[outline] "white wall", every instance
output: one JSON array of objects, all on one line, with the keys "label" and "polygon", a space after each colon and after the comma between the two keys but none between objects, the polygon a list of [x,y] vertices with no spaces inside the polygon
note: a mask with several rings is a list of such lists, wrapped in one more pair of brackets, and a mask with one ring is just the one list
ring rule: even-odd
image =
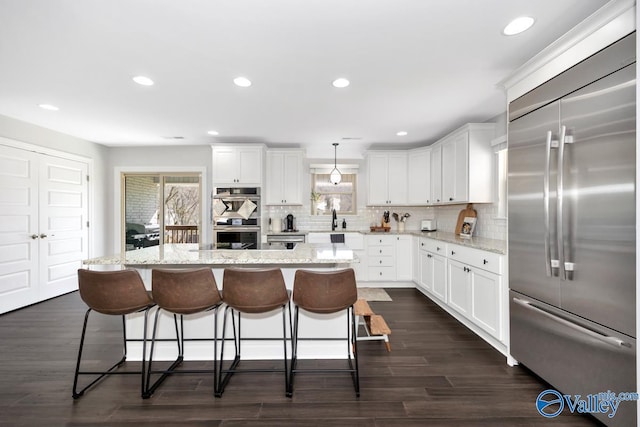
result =
[{"label": "white wall", "polygon": [[108,236],[108,245],[110,253],[116,253],[120,252],[117,227],[120,222],[119,217],[119,188],[115,188],[120,179],[115,175],[121,172],[173,172],[180,171],[189,172],[195,169],[201,169],[205,171],[202,182],[205,196],[204,201],[206,214],[202,219],[203,242],[211,241],[209,210],[210,201],[208,196],[212,190],[212,151],[210,145],[198,146],[114,147],[109,148],[106,167],[109,174],[105,188],[105,193],[107,200],[111,201],[107,214],[107,223],[105,235]]},{"label": "white wall", "polygon": [[16,141],[49,149],[84,157],[93,160],[90,172],[90,216],[91,223],[89,228],[90,236],[90,256],[101,256],[107,254],[109,249],[104,230],[108,220],[105,214],[106,208],[110,203],[110,199],[105,195],[104,191],[108,170],[105,166],[105,161],[108,149],[104,146],[11,118],[0,115],[0,136]]}]

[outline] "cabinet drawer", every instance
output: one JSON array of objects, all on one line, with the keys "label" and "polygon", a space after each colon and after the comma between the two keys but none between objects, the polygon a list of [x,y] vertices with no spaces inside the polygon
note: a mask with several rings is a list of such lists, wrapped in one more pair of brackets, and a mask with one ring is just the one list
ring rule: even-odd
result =
[{"label": "cabinet drawer", "polygon": [[396,236],[388,235],[368,235],[367,240],[368,246],[392,246],[396,240]]},{"label": "cabinet drawer", "polygon": [[395,281],[396,277],[395,276],[395,268],[391,267],[373,267],[369,266],[369,274],[368,281]]},{"label": "cabinet drawer", "polygon": [[368,255],[371,256],[376,256],[393,257],[395,253],[395,247],[393,246],[369,246],[368,249]]},{"label": "cabinet drawer", "polygon": [[467,247],[452,244],[448,244],[446,256],[450,259],[456,260],[465,264],[498,274],[502,274],[502,255],[495,253]]},{"label": "cabinet drawer", "polygon": [[437,254],[445,256],[447,250],[446,243],[435,239],[420,237],[420,249],[428,251]]},{"label": "cabinet drawer", "polygon": [[393,257],[377,256],[369,256],[368,259],[368,265],[372,267],[378,266],[393,267],[394,265],[394,261]]}]

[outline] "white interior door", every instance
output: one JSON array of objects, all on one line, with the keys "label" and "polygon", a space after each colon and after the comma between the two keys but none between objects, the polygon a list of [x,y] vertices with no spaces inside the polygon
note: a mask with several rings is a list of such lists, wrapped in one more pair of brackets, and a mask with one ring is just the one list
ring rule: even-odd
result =
[{"label": "white interior door", "polygon": [[39,243],[38,218],[38,154],[10,147],[0,146],[0,314],[36,302],[38,295],[37,279],[38,275],[38,247]]},{"label": "white interior door", "polygon": [[82,259],[88,258],[88,202],[87,163],[65,159],[11,147],[0,145],[0,314],[77,289],[77,270],[81,265]]},{"label": "white interior door", "polygon": [[88,185],[87,181],[88,165],[82,162],[42,155],[40,163],[39,184],[39,227],[40,247],[39,300],[47,299],[77,289],[77,269],[81,268],[81,262],[88,257]]}]

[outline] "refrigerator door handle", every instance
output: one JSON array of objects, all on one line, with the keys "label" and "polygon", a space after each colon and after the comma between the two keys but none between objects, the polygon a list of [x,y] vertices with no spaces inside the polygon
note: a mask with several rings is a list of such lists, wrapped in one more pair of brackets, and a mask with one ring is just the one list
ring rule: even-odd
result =
[{"label": "refrigerator door handle", "polygon": [[527,308],[543,315],[561,324],[604,343],[617,347],[623,347],[632,348],[631,344],[612,336],[605,335],[582,326],[555,315],[534,305],[530,302],[519,298],[514,297],[513,302],[523,307]]},{"label": "refrigerator door handle", "polygon": [[556,222],[557,232],[557,241],[558,257],[560,272],[560,276],[561,280],[567,280],[567,273],[565,265],[564,239],[563,214],[564,188],[564,154],[566,143],[570,143],[574,141],[566,136],[566,126],[562,125],[561,129],[558,150],[557,177],[557,218]]},{"label": "refrigerator door handle", "polygon": [[546,146],[545,165],[544,176],[543,193],[545,236],[544,240],[545,250],[545,259],[546,273],[548,277],[552,277],[552,268],[557,268],[558,260],[551,260],[551,242],[550,207],[550,200],[549,196],[550,190],[550,178],[551,156],[551,148],[558,148],[558,141],[552,139],[552,131],[548,131],[546,135]]}]

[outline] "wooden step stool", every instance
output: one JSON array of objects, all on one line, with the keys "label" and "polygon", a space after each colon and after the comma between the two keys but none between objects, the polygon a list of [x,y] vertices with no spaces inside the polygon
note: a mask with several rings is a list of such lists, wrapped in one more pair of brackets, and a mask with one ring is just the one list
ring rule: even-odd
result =
[{"label": "wooden step stool", "polygon": [[357,318],[356,323],[358,326],[363,325],[366,335],[364,336],[357,336],[357,340],[384,340],[387,351],[391,352],[391,348],[388,337],[391,332],[383,317],[374,313],[365,299],[358,299],[354,305],[355,314]]}]

